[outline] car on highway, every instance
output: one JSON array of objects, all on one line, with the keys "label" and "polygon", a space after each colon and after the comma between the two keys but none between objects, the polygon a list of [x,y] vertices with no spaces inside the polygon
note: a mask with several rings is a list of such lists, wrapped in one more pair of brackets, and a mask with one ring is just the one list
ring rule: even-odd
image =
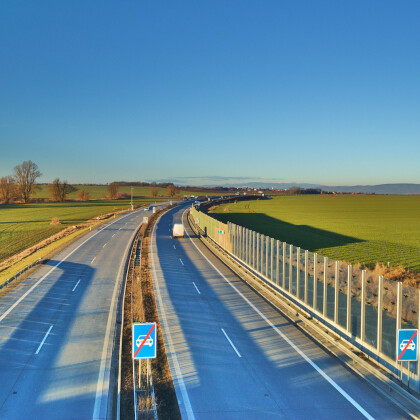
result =
[{"label": "car on highway", "polygon": [[[139,347],[143,341],[145,339],[146,335],[141,335],[137,338],[136,343],[137,347]],[[149,336],[144,344],[145,345],[152,347],[153,345],[153,338],[150,336]]]},{"label": "car on highway", "polygon": [[145,207],[144,210],[144,211],[148,211],[151,209],[149,207]]},{"label": "car on highway", "polygon": [[[407,338],[400,343],[400,350],[404,350],[404,349],[409,341]],[[407,349],[410,350],[415,350],[415,342],[413,341],[411,341]]]}]

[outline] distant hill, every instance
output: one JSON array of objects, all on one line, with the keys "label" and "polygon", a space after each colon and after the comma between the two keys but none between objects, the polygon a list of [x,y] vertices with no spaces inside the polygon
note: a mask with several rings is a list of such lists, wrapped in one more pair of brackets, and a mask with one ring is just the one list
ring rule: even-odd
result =
[{"label": "distant hill", "polygon": [[[410,194],[420,194],[420,184],[413,184],[405,183],[391,184],[369,185],[341,186],[330,186],[317,184],[301,183],[281,183],[259,182],[251,182],[244,185],[251,188],[286,189],[297,186],[304,188],[318,188],[327,191],[354,193],[397,194],[407,195]],[[242,185],[226,184],[224,186],[240,186]]]}]

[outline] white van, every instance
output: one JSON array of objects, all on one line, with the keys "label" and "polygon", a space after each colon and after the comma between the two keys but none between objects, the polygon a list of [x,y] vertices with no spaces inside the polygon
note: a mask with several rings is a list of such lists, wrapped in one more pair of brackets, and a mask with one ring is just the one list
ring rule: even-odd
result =
[{"label": "white van", "polygon": [[173,227],[173,238],[182,237],[184,237],[184,228],[183,224],[174,224]]}]

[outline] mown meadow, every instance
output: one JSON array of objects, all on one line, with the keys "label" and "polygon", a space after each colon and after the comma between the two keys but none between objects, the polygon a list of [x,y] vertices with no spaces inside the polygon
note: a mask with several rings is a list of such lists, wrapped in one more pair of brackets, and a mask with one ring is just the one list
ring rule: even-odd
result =
[{"label": "mown meadow", "polygon": [[[106,185],[74,185],[79,190],[83,189],[89,193],[89,201],[75,201],[77,192],[69,193],[67,201],[62,203],[52,202],[35,202],[24,204],[10,204],[0,205],[0,262],[29,247],[70,226],[82,224],[90,219],[108,213],[128,209],[130,205],[130,198],[114,200],[106,199],[109,193]],[[133,204],[138,205],[182,198],[183,195],[200,194],[200,189],[194,192],[179,190],[176,197],[172,198],[168,196],[165,188],[158,188],[157,197],[152,197],[152,188],[135,186],[133,190]],[[40,199],[44,200],[49,198],[49,193],[47,185],[40,185],[32,197],[35,201]],[[119,187],[118,192],[131,196],[131,190],[130,186]],[[55,225],[51,224],[52,218],[59,218],[60,224]]]},{"label": "mown meadow", "polygon": [[377,262],[385,265],[389,262],[392,267],[402,266],[414,272],[420,272],[420,196],[351,195],[298,195],[276,197],[264,200],[239,202],[222,205],[213,210],[213,216],[224,222],[230,221],[253,230],[333,259],[374,267]]}]

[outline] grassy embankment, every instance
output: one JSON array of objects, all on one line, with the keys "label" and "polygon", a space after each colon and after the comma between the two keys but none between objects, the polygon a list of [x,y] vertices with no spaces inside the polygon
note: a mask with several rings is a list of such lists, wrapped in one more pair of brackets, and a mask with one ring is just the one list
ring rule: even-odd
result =
[{"label": "grassy embankment", "polygon": [[333,259],[357,263],[373,268],[378,263],[386,265],[389,261],[392,267],[401,266],[413,272],[420,273],[420,196],[374,196],[364,195],[344,196],[316,195],[314,196],[284,196],[271,199],[223,205],[215,209],[213,215],[223,222],[230,221],[264,234]]}]

